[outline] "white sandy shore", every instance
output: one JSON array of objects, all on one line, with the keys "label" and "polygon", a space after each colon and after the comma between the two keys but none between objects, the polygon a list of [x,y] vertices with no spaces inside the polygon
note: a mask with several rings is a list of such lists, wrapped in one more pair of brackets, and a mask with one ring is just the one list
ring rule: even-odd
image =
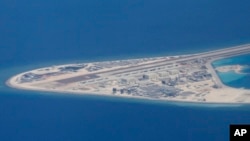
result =
[{"label": "white sandy shore", "polygon": [[179,98],[168,98],[156,99],[144,97],[137,96],[121,95],[115,95],[107,94],[100,92],[90,92],[86,93],[74,91],[68,91],[52,90],[48,90],[41,88],[36,88],[29,86],[21,86],[15,83],[13,83],[13,79],[9,79],[6,83],[10,87],[18,89],[35,91],[48,92],[58,93],[58,94],[62,93],[66,94],[87,95],[106,96],[122,98],[142,99],[157,101],[163,101],[180,102],[191,103],[210,104],[250,104],[250,92],[249,90],[241,89],[237,89],[226,86],[223,90],[215,91],[210,92],[213,93],[205,98],[208,100],[205,102],[198,101],[193,99],[192,97],[184,99]]},{"label": "white sandy shore", "polygon": [[[59,89],[52,87],[44,86],[48,82],[49,85],[53,83],[50,82],[65,78],[73,77],[78,76],[82,74],[88,73],[83,71],[73,74],[64,74],[63,76],[59,76],[51,78],[52,79],[45,80],[42,84],[38,82],[33,83],[21,83],[23,84],[18,83],[17,79],[20,79],[22,75],[32,71],[25,72],[12,77],[5,83],[9,86],[13,88],[27,90],[37,91],[52,92],[59,93],[76,94],[99,95],[104,96],[121,97],[130,98],[155,100],[166,101],[190,102],[199,103],[205,103],[228,104],[250,104],[250,90],[244,89],[238,89],[229,87],[223,84],[211,65],[211,62],[223,58],[215,58],[210,61],[208,66],[212,73],[214,77],[214,81],[219,84],[222,88],[216,89],[208,89],[210,90],[203,89],[199,90],[202,92],[198,95],[183,96],[169,97],[153,98],[138,96],[134,96],[126,94],[121,95],[121,94],[110,94],[111,88],[107,88],[103,89],[100,91],[96,91],[86,90],[86,91],[74,89]],[[104,72],[109,70],[109,68],[105,68],[105,69],[96,72]],[[168,57],[158,57],[156,58],[152,58],[155,59],[165,59]],[[66,65],[62,65],[59,67],[74,65],[76,64],[68,64]],[[202,82],[196,82],[198,83],[194,85],[202,85]],[[37,72],[42,69],[36,69],[38,70],[33,70],[33,72]],[[154,59],[148,62],[153,64]],[[53,67],[48,67],[52,70],[50,71],[53,72]],[[204,54],[202,53],[198,54],[194,54],[194,56],[197,55]],[[199,101],[202,99],[206,99],[206,101]],[[207,81],[207,83],[212,85],[212,80],[211,83]],[[95,62],[93,63],[88,63],[91,64],[98,63],[100,62]],[[246,46],[250,46],[250,45],[243,45],[243,47]],[[187,89],[184,87],[182,87],[183,90]],[[235,48],[240,47],[242,46],[236,46],[238,47],[233,47]],[[39,85],[43,86],[45,87],[39,87]],[[147,62],[145,63],[141,63],[143,64],[147,64]],[[118,69],[123,67],[117,67]],[[209,51],[212,52],[217,52],[215,51]],[[68,87],[70,86],[66,86],[64,87]],[[179,56],[174,56],[177,57]],[[135,60],[137,59],[132,59]],[[110,61],[105,61],[108,62]],[[233,68],[228,68],[231,69]]]}]

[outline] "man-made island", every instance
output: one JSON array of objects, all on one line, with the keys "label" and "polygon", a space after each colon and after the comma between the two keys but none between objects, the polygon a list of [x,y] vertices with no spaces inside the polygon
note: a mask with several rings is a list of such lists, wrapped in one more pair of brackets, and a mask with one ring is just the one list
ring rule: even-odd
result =
[{"label": "man-made island", "polygon": [[250,90],[232,88],[224,85],[216,73],[216,71],[239,70],[242,66],[234,66],[223,68],[213,68],[211,62],[218,59],[250,53],[250,44],[212,51],[196,54],[176,56],[162,57],[136,59],[100,62],[74,64],[70,64],[37,69],[19,74],[9,79],[7,83],[10,87],[21,89],[43,91],[59,92],[64,93],[86,94],[90,94],[125,97],[150,99],[155,100],[181,101],[186,102],[219,103],[250,103]]}]

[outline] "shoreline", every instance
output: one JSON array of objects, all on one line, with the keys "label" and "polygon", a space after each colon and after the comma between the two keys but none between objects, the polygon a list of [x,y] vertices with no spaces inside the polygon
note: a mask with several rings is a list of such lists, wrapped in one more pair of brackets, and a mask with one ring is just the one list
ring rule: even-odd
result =
[{"label": "shoreline", "polygon": [[[69,91],[64,91],[48,89],[48,90],[40,88],[24,87],[21,86],[16,84],[16,86],[14,82],[10,82],[14,79],[23,74],[30,72],[31,71],[27,71],[16,75],[7,80],[5,84],[10,87],[12,88],[25,90],[34,91],[48,92],[59,93],[66,93],[70,94],[81,95],[81,94],[85,95],[106,96],[116,97],[120,98],[139,99],[145,100],[160,101],[172,102],[189,103],[209,104],[250,104],[250,103],[234,102],[222,102],[224,101],[218,102],[212,102],[208,101],[208,102],[199,101],[195,101],[183,99],[177,99],[179,100],[173,99],[174,100],[168,99],[156,99],[144,97],[136,96],[132,96],[122,95],[124,96],[118,95],[112,95],[99,92],[89,92],[83,93],[85,92]],[[214,61],[226,58],[228,58],[229,57],[225,57],[223,58],[218,58],[210,60],[208,64],[212,67],[213,72],[212,72],[216,77],[217,80],[216,81],[220,83],[223,87],[236,90],[242,90],[230,87],[224,84],[221,80],[217,73],[215,72],[214,67],[212,64]],[[203,53],[198,53],[185,55],[175,56],[154,57],[151,58],[151,59],[169,57],[186,57],[199,55],[216,52],[219,50],[214,50],[216,51],[211,51]],[[221,52],[221,50],[234,49],[239,47],[243,47],[250,46],[250,44],[245,44],[247,45],[241,45],[229,48],[219,49]],[[123,61],[125,60],[113,60],[111,61],[103,61],[102,63],[106,62],[119,61]],[[126,59],[125,61],[130,60],[141,60],[139,59]],[[63,66],[73,65],[71,64],[67,64]],[[148,59],[150,58],[140,58],[143,59]],[[98,62],[91,62],[94,63],[100,63]]]},{"label": "shoreline", "polygon": [[239,106],[244,105],[250,105],[250,103],[230,102],[205,102],[189,101],[173,100],[157,99],[145,98],[141,97],[137,97],[131,96],[132,97],[123,96],[113,95],[109,95],[98,93],[84,93],[60,91],[53,91],[41,89],[42,90],[31,89],[27,89],[20,87],[11,85],[8,80],[7,82],[6,80],[6,85],[12,88],[13,88],[26,91],[35,92],[47,92],[55,94],[57,96],[61,94],[66,95],[83,96],[92,96],[97,97],[95,96],[106,98],[110,97],[115,98],[121,99],[138,100],[142,100],[142,101],[146,100],[154,102],[161,102],[173,103],[178,102],[175,104],[194,104],[205,105],[214,104],[223,106],[224,105],[230,105],[234,106],[239,105]]}]

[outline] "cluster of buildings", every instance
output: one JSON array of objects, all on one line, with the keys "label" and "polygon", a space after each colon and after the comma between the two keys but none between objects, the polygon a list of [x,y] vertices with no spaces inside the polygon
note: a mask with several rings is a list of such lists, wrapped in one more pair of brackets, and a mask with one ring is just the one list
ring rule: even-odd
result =
[{"label": "cluster of buildings", "polygon": [[77,72],[77,71],[86,67],[88,66],[84,64],[81,65],[78,65],[66,66],[58,68],[61,72]]},{"label": "cluster of buildings", "polygon": [[31,73],[27,73],[21,76],[23,77],[20,78],[20,82],[23,83],[27,82],[31,82],[35,80],[41,80],[42,79],[42,75],[40,75],[33,73],[29,72]]},{"label": "cluster of buildings", "polygon": [[88,67],[85,69],[89,72],[92,72],[97,71],[103,69],[103,67],[95,65],[93,65]]},{"label": "cluster of buildings", "polygon": [[[188,83],[197,82],[212,79],[212,74],[208,73],[208,68],[205,66],[206,60],[202,59],[195,59],[182,62],[170,63],[165,65],[159,66],[155,66],[135,69],[118,72],[105,72],[110,74],[108,78],[105,73],[101,75],[95,74],[84,75],[60,80],[60,83],[66,84],[79,81],[78,86],[84,86],[88,85],[94,89],[104,88],[111,87],[113,94],[141,96],[154,98],[158,97],[174,97],[180,95],[182,90],[177,87],[179,85],[184,85]],[[49,77],[67,73],[77,72],[81,69],[85,69],[89,72],[92,72],[103,69],[107,67],[93,63],[94,64],[86,64],[65,66],[57,68],[58,72],[51,72],[43,74],[27,73],[22,76],[21,79],[22,82],[30,82],[35,81],[42,80]],[[108,62],[112,65],[116,64],[120,65],[124,65],[133,64],[134,61],[121,61],[119,62]],[[134,63],[137,63],[136,60]]]},{"label": "cluster of buildings", "polygon": [[[117,88],[113,88],[113,93],[115,94],[119,93],[120,94],[128,93],[126,94],[135,94],[137,93],[141,95],[149,95],[152,93],[155,97],[158,94],[162,96],[176,96],[179,94],[180,90],[175,86],[195,82],[196,82],[213,79],[212,78],[212,74],[208,72],[208,70],[206,66],[205,67],[206,60],[204,59],[196,59],[198,60],[193,60],[186,62],[182,62],[178,64],[171,64],[171,66],[166,66],[162,69],[153,68],[149,70],[144,70],[143,73],[135,75],[123,77],[118,80],[119,89]],[[133,85],[133,89],[129,89],[132,87]],[[132,71],[131,74],[133,74]]]}]

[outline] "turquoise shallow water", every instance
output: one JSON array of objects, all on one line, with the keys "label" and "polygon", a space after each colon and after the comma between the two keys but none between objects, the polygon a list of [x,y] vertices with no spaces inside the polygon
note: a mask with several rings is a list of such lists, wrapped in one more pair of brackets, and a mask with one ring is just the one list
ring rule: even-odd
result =
[{"label": "turquoise shallow water", "polygon": [[241,65],[245,66],[245,70],[244,68],[241,72],[243,73],[235,73],[234,71],[224,72],[217,72],[217,73],[221,79],[223,83],[229,86],[237,88],[243,88],[250,89],[250,72],[249,68],[250,62],[249,64],[250,55],[248,54],[249,55],[244,55],[233,57],[223,59],[213,62],[213,64],[215,67],[231,65]]},{"label": "turquoise shallow water", "polygon": [[[25,0],[21,1],[9,0],[1,0],[0,5],[0,128],[0,141],[97,141],[101,140],[108,141],[153,141],[157,140],[190,141],[228,141],[228,128],[231,123],[250,123],[250,105],[229,107],[220,105],[202,106],[188,103],[168,103],[90,96],[77,96],[18,90],[6,87],[5,82],[9,77],[18,73],[39,67],[44,67],[48,65],[68,63],[82,61],[95,61],[144,57],[193,53],[246,43],[250,42],[250,12],[248,0],[235,1],[231,0],[208,0],[198,1],[162,0],[157,1],[143,0],[104,0],[73,0],[69,1],[63,0]],[[250,81],[246,77],[231,82],[227,84],[242,87],[243,81],[245,85]],[[242,61],[247,63],[248,58],[243,57]]]},{"label": "turquoise shallow water", "polygon": [[231,82],[239,80],[244,78],[247,76],[244,74],[238,74],[233,71],[229,71],[231,72],[222,72],[224,73],[218,72],[219,77],[221,78],[222,82],[226,84]]}]

